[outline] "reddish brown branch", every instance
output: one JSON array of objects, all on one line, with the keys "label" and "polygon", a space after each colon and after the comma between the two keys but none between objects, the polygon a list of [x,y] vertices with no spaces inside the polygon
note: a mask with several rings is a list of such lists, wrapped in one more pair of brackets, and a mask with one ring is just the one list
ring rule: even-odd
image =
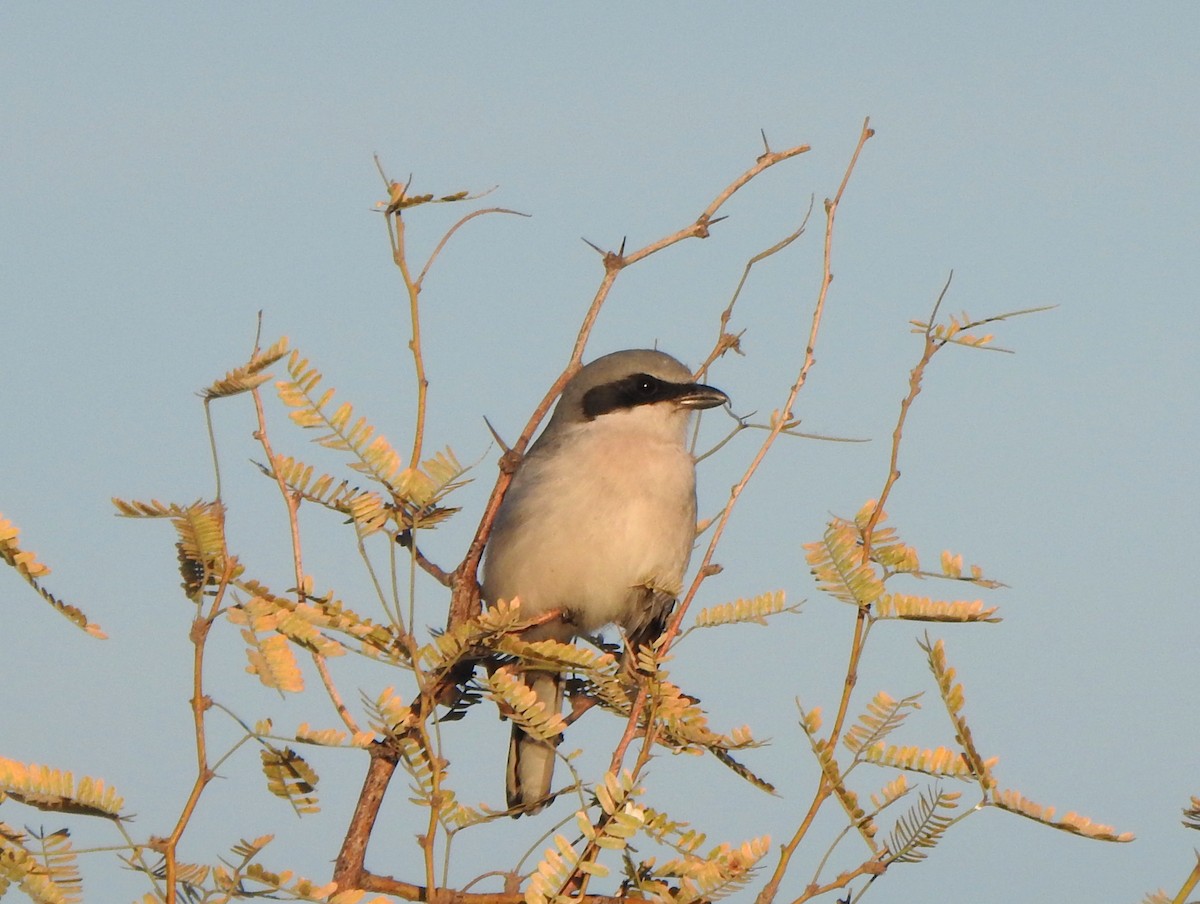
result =
[{"label": "reddish brown branch", "polygon": [[[341,891],[364,887],[366,849],[383,799],[399,759],[399,753],[391,746],[376,742],[370,749],[370,764],[348,829],[336,862],[333,878]],[[410,897],[409,900],[425,900],[425,898]]]}]

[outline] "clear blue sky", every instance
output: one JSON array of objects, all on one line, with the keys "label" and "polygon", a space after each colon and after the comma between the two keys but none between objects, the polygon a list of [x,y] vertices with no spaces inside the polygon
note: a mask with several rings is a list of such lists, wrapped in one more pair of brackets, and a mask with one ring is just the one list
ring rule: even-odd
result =
[{"label": "clear blue sky", "polygon": [[[815,592],[801,551],[831,512],[847,515],[880,490],[892,422],[919,345],[906,323],[925,314],[952,269],[948,310],[980,315],[1049,304],[1057,309],[996,328],[1011,356],[952,350],[936,362],[914,414],[890,516],[931,563],[949,546],[1003,581],[1001,625],[939,630],[966,686],[968,716],[1005,785],[1139,835],[1126,847],[1087,842],[993,810],[973,816],[921,865],[894,868],[868,900],[1128,901],[1183,880],[1198,839],[1179,826],[1179,808],[1200,789],[1200,730],[1196,718],[1197,605],[1189,574],[1199,498],[1196,356],[1200,237],[1198,4],[529,5],[40,4],[5,2],[0,16],[0,511],[23,527],[25,543],[56,569],[48,584],[108,629],[103,644],[72,630],[9,573],[0,573],[1,755],[102,776],[118,785],[144,834],[167,833],[190,778],[187,622],[167,526],[115,520],[109,496],[188,501],[213,491],[198,389],[246,358],[260,308],[268,340],[284,333],[399,446],[408,444],[413,395],[403,300],[388,254],[372,154],[421,193],[497,188],[488,201],[533,215],[473,221],[438,262],[424,297],[432,441],[479,465],[459,524],[428,539],[430,554],[452,565],[492,482],[494,454],[482,417],[512,438],[561,365],[602,268],[582,241],[637,247],[683,225],[759,153],[761,128],[775,147],[810,142],[812,152],[766,175],[732,203],[712,238],[672,250],[623,274],[594,335],[591,354],[655,343],[692,363],[704,357],[745,259],[791,230],[809,203],[833,193],[866,115],[876,129],[840,211],[833,286],[816,369],[796,411],[810,431],[872,439],[854,446],[799,442],[780,446],[738,512],[701,606],[777,588],[807,605],[801,618],[689,640],[675,665],[682,684],[703,696],[717,727],[748,723],[774,743],[746,760],[781,786],[778,800],[744,790],[712,760],[659,760],[660,800],[716,838],[787,837],[817,778],[792,702],[833,704],[852,613]],[[361,755],[314,755],[327,786],[323,814],[299,824],[258,786],[256,755],[244,749],[205,803],[183,856],[210,860],[233,841],[284,826],[265,863],[325,877],[361,776]],[[819,274],[819,227],[754,274],[735,319],[747,353],[712,372],[741,413],[776,408],[797,365]],[[252,468],[251,409],[233,400],[216,411],[235,543],[250,566],[280,588],[288,583],[279,501]],[[460,798],[500,805],[505,729],[483,708],[449,729]],[[860,685],[865,693],[931,691],[912,625],[889,624],[875,632]],[[213,656],[212,691],[251,719],[279,706],[248,676],[233,633]],[[356,602],[362,578],[347,538],[314,516],[309,569]],[[397,786],[372,857],[382,872],[412,870],[418,824]],[[499,868],[537,838],[534,820],[463,842],[469,867]],[[702,466],[701,508],[712,512],[751,450],[741,441]],[[93,901],[132,899],[144,889],[102,857],[85,864]],[[463,210],[444,207],[414,214],[410,229],[418,260]],[[894,740],[927,746],[952,739],[930,692],[923,719]],[[274,406],[275,441],[295,455],[311,452]],[[288,704],[280,720],[334,724],[332,712]],[[7,804],[0,820],[56,827],[58,822]],[[438,625],[445,600],[422,584],[421,612]],[[800,889],[824,847],[813,844],[791,891]],[[372,693],[394,677],[370,673],[349,683]],[[82,829],[80,843],[113,843],[101,829]],[[751,805],[721,812],[734,792]]]}]

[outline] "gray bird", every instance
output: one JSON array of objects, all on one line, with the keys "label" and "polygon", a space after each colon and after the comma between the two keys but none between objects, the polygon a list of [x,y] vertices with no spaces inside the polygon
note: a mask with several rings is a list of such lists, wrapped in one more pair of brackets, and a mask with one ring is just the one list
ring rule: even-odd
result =
[{"label": "gray bird", "polygon": [[[623,628],[630,648],[652,642],[663,630],[688,563],[695,538],[696,512],[694,459],[686,443],[691,411],[725,405],[729,398],[718,389],[694,382],[688,369],[673,357],[655,350],[626,350],[604,356],[583,367],[567,384],[549,422],[523,460],[500,507],[487,548],[481,589],[488,603],[520,597],[522,616],[534,617],[558,608],[566,615],[528,630],[526,640],[554,639],[565,642],[613,623]],[[505,784],[509,806],[532,814],[546,805],[553,774],[555,746],[530,735],[513,723]],[[549,712],[562,712],[562,675],[529,669],[522,676]]]}]

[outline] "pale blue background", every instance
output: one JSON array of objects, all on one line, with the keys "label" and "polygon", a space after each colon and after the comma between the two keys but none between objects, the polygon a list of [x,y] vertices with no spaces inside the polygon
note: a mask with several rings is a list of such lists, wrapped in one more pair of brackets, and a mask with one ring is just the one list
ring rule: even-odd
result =
[{"label": "pale blue background", "polygon": [[[653,5],[177,5],[130,3],[0,5],[0,508],[54,572],[48,585],[109,630],[104,644],[74,631],[7,572],[3,577],[1,755],[108,777],[125,796],[141,833],[168,833],[191,779],[187,622],[168,526],[115,520],[109,496],[188,501],[213,491],[198,389],[246,358],[260,308],[268,342],[285,333],[403,450],[410,441],[412,383],[402,294],[374,203],[382,194],[371,153],[418,191],[497,190],[487,201],[534,215],[473,221],[440,259],[424,294],[431,448],[447,443],[477,468],[460,523],[425,540],[432,556],[452,566],[495,474],[483,415],[512,438],[561,365],[602,268],[580,239],[635,248],[685,224],[760,152],[760,127],[776,147],[811,142],[813,152],[765,175],[731,203],[711,239],[676,248],[623,274],[597,327],[591,353],[654,343],[694,363],[705,355],[745,259],[791,230],[814,194],[818,213],[805,239],[754,273],[735,319],[748,356],[724,360],[711,375],[743,413],[778,407],[799,360],[819,276],[820,200],[834,191],[866,114],[880,134],[867,147],[840,214],[834,281],[815,371],[797,409],[809,430],[873,439],[868,445],[781,444],[741,504],[700,606],[780,587],[807,605],[801,618],[696,637],[680,649],[675,675],[704,699],[718,728],[748,722],[774,745],[745,759],[781,787],[778,800],[747,789],[711,759],[659,760],[651,798],[717,839],[788,838],[817,780],[793,703],[834,704],[852,612],[815,593],[801,551],[831,512],[848,515],[881,488],[891,425],[919,344],[906,322],[924,316],[953,268],[947,310],[981,315],[1047,304],[1058,309],[996,328],[1016,357],[952,350],[937,360],[914,412],[890,514],[932,567],[948,545],[1004,582],[1001,625],[939,630],[966,685],[967,714],[1004,785],[1140,835],[1133,846],[1090,843],[993,810],[971,817],[919,866],[897,866],[869,895],[877,901],[1131,901],[1186,876],[1198,838],[1179,827],[1179,808],[1200,789],[1193,564],[1198,498],[1196,373],[1200,114],[1200,7],[1196,3]],[[263,862],[325,879],[364,766],[361,754],[314,753],[326,808],[303,823],[261,789],[255,752],[243,749],[205,799],[182,855],[209,861],[238,839],[283,826]],[[290,586],[281,504],[246,460],[257,457],[247,399],[216,406],[234,543],[251,569],[279,588]],[[505,728],[484,707],[446,730],[460,798],[499,805]],[[932,689],[911,625],[889,624],[874,633],[860,684],[864,694]],[[306,512],[308,569],[359,608],[370,606],[349,539],[330,518]],[[252,719],[279,706],[249,677],[234,633],[213,641],[211,691]],[[417,820],[397,782],[370,859],[376,869],[415,879]],[[543,823],[524,821],[464,838],[456,881],[509,864]],[[752,449],[747,437],[702,467],[702,510],[714,511]],[[85,862],[90,901],[130,900],[146,889],[104,855]],[[466,206],[447,206],[411,216],[415,261]],[[893,740],[933,746],[953,737],[933,695],[922,717]],[[841,817],[831,804],[783,895],[799,893]],[[306,444],[271,403],[276,448],[334,465]],[[318,698],[284,710],[278,725],[335,723]],[[373,692],[400,676],[350,672],[346,693]],[[64,821],[7,804],[0,819],[54,828]],[[616,724],[595,714],[573,736],[611,741]],[[444,597],[421,584],[422,620],[440,624]],[[102,825],[77,830],[80,844],[115,842]],[[214,747],[237,733],[214,715]],[[836,868],[860,862],[849,841]]]}]

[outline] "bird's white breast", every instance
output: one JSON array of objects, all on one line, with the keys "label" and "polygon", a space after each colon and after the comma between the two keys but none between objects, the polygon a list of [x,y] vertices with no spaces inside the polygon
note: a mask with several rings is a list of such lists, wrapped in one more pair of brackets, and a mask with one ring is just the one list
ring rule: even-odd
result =
[{"label": "bird's white breast", "polygon": [[493,530],[484,571],[484,595],[490,601],[520,596],[523,613],[534,615],[560,607],[570,611],[576,632],[591,632],[609,623],[625,624],[645,601],[647,583],[677,590],[690,556],[695,526],[694,461],[684,445],[685,413],[647,406],[571,425],[551,444],[533,449],[515,477]]}]

